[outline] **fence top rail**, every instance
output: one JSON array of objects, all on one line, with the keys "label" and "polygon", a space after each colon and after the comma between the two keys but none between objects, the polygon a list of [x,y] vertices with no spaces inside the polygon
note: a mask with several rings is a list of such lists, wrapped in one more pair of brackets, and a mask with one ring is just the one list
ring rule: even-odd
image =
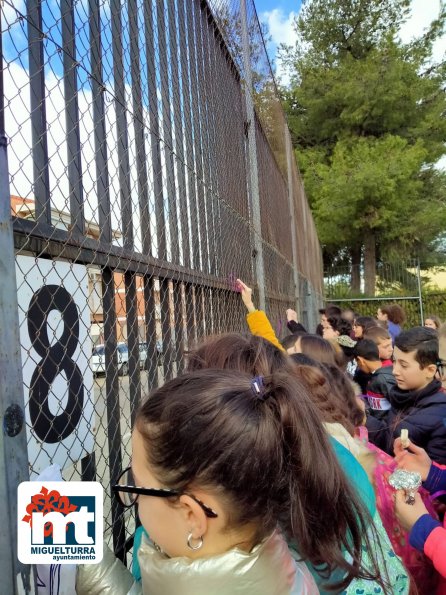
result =
[{"label": "fence top rail", "polygon": [[336,302],[354,302],[375,301],[383,301],[383,300],[387,301],[396,300],[394,301],[401,300],[419,300],[421,296],[381,296],[369,297],[365,296],[361,298],[337,298],[333,299],[329,297],[326,297],[325,300],[331,303]]}]

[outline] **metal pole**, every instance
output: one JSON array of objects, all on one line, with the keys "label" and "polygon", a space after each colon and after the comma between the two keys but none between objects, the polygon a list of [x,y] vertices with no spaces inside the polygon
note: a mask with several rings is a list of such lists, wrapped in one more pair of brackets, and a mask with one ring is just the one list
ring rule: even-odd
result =
[{"label": "metal pole", "polygon": [[420,262],[418,258],[417,263],[417,273],[418,291],[418,295],[420,307],[421,327],[422,326],[424,325],[424,316],[423,307],[422,290],[421,275]]},{"label": "metal pole", "polygon": [[254,233],[254,244],[255,252],[256,274],[259,293],[259,306],[261,310],[266,310],[264,265],[261,226],[261,219],[259,186],[258,165],[256,141],[256,134],[255,115],[252,94],[253,88],[250,58],[250,49],[247,16],[246,0],[241,0],[240,6],[242,41],[245,76],[245,94],[247,115],[248,133],[248,142],[250,173],[250,184]]},{"label": "metal pole", "polygon": [[1,592],[13,595],[18,594],[18,582],[15,578],[20,574],[24,592],[28,594],[36,592],[31,574],[31,566],[21,564],[17,558],[17,484],[29,480],[27,444],[23,394],[23,385],[18,310],[13,233],[11,214],[9,180],[7,153],[7,139],[5,131],[3,80],[2,38],[0,34],[0,57],[2,69],[0,73],[0,267],[2,274],[2,281],[0,285],[0,418],[2,422],[2,428],[0,432],[0,500],[3,504],[0,508],[0,525],[2,532],[0,543],[0,560]]},{"label": "metal pole", "polygon": [[295,289],[295,305],[300,317],[301,313],[299,310],[299,278],[298,271],[297,248],[296,223],[295,215],[293,189],[292,168],[293,163],[292,159],[291,140],[289,136],[288,127],[285,121],[284,128],[287,162],[288,190],[289,209],[290,211],[291,235],[292,243],[293,267],[293,277]]}]

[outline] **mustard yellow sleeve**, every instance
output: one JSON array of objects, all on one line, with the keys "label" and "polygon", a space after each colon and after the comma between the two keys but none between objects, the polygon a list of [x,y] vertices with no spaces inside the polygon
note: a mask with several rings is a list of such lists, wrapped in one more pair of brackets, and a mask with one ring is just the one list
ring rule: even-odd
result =
[{"label": "mustard yellow sleeve", "polygon": [[277,338],[275,333],[270,322],[267,317],[264,311],[258,310],[247,314],[247,323],[252,334],[258,336],[263,337],[274,345],[281,350],[284,351],[284,349]]}]

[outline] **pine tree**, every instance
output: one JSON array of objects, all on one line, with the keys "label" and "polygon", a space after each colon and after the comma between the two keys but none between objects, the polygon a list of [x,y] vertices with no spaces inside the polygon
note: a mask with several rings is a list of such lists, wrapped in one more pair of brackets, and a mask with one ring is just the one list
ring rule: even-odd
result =
[{"label": "pine tree", "polygon": [[[432,45],[445,31],[446,11],[443,5],[438,17],[424,34],[410,43],[403,43],[398,36],[399,29],[408,16],[410,0],[307,0],[296,22],[297,46],[281,49],[292,75],[292,86],[284,95],[293,140],[326,258],[335,259],[347,254],[351,265],[359,265],[363,254],[366,293],[374,294],[376,259],[414,256],[428,250],[446,226],[446,176],[436,165],[446,153],[446,100],[445,95],[446,63],[433,63]],[[352,290],[359,291],[358,274],[352,276]]]}]

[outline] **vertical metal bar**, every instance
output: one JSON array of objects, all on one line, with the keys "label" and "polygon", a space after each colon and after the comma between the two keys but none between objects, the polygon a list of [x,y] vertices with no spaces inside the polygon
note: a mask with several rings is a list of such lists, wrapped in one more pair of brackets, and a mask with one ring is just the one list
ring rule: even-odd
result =
[{"label": "vertical metal bar", "polygon": [[194,11],[195,17],[195,30],[197,65],[197,88],[199,100],[200,112],[201,147],[203,171],[202,181],[203,195],[203,215],[206,232],[208,251],[208,260],[206,269],[212,274],[215,269],[213,242],[215,235],[213,228],[211,195],[212,197],[210,158],[210,146],[209,137],[210,127],[208,113],[208,104],[211,100],[208,77],[207,62],[205,56],[207,49],[202,28],[204,27],[205,17],[204,6],[200,2],[200,6],[197,4]]},{"label": "vertical metal bar", "polygon": [[196,340],[195,308],[195,302],[194,289],[192,285],[186,283],[185,288],[186,314],[186,318],[187,340],[188,349],[191,350],[195,344]]},{"label": "vertical metal bar", "polygon": [[[114,483],[117,479],[122,467],[122,455],[121,450],[122,444],[120,426],[119,388],[117,353],[115,295],[113,271],[107,267],[102,270],[104,324],[106,404],[107,418],[107,433],[109,456],[110,482]],[[113,498],[111,507],[113,544],[115,553],[121,560],[125,562],[125,529],[123,515],[123,508],[119,503],[117,498]]]},{"label": "vertical metal bar", "polygon": [[180,1],[178,4],[178,19],[179,27],[183,26],[184,34],[180,49],[181,74],[182,78],[181,83],[183,102],[184,119],[188,183],[189,215],[190,213],[192,242],[191,249],[191,266],[198,271],[200,265],[199,250],[199,233],[196,203],[196,187],[194,158],[193,125],[191,113],[190,81],[189,68],[189,53],[187,48],[189,43],[190,15],[188,10],[186,22],[185,3]]},{"label": "vertical metal bar", "polygon": [[136,169],[139,204],[142,247],[143,254],[148,255],[152,255],[152,249],[150,225],[150,217],[148,183],[146,150],[145,145],[145,118],[143,110],[142,97],[141,74],[139,41],[138,8],[137,0],[128,0],[131,74],[132,83],[133,123],[135,136],[136,158]]},{"label": "vertical metal bar", "polygon": [[175,331],[175,357],[177,364],[177,374],[179,374],[183,371],[184,365],[184,358],[183,354],[184,350],[184,331],[183,308],[183,300],[182,291],[183,287],[181,283],[174,283],[173,291],[174,307]]},{"label": "vertical metal bar", "polygon": [[421,325],[422,327],[424,324],[424,317],[423,304],[422,287],[421,274],[420,261],[418,257],[417,264],[417,275],[418,293],[420,309]]},{"label": "vertical metal bar", "polygon": [[95,150],[96,177],[99,215],[100,241],[109,244],[112,240],[108,164],[105,119],[103,74],[102,69],[102,51],[100,17],[99,0],[89,0],[89,25],[90,47],[91,77],[93,108],[94,140]]},{"label": "vertical metal bar", "polygon": [[205,332],[203,309],[204,290],[203,286],[199,285],[195,287],[195,308],[196,318],[197,338],[199,342],[204,336]]},{"label": "vertical metal bar", "polygon": [[[180,101],[181,85],[179,71],[178,50],[177,35],[179,31],[180,39],[180,45],[186,41],[180,35],[185,32],[179,27],[184,26],[184,2],[179,2],[182,6],[183,23],[176,23],[175,4],[174,0],[167,0],[169,29],[170,57],[172,76],[173,100],[173,106],[175,133],[175,148],[177,161],[178,183],[178,201],[180,214],[181,228],[181,239],[183,255],[183,262],[185,267],[189,268],[191,264],[190,257],[190,249],[188,209],[186,190],[185,160],[184,149],[184,133]],[[188,94],[188,89],[186,89],[184,92]],[[182,77],[184,78],[184,74],[182,71]],[[180,7],[178,9],[180,15]],[[187,71],[187,65],[185,67]]]},{"label": "vertical metal bar", "polygon": [[202,151],[201,143],[202,137],[200,115],[200,102],[197,77],[197,45],[200,41],[196,37],[196,17],[194,18],[196,7],[193,2],[187,3],[188,26],[188,42],[190,70],[193,124],[194,134],[195,161],[197,181],[197,208],[199,220],[200,248],[201,246],[200,263],[202,272],[208,272],[208,249],[205,210],[203,180],[203,174]]},{"label": "vertical metal bar", "polygon": [[147,61],[147,72],[150,128],[152,160],[155,207],[155,213],[157,229],[158,258],[162,260],[167,260],[167,241],[166,243],[163,186],[158,110],[157,89],[155,58],[155,50],[152,6],[152,2],[143,2],[144,12],[145,34]]},{"label": "vertical metal bar", "polygon": [[286,149],[287,163],[288,195],[289,208],[290,214],[291,236],[292,245],[293,265],[294,292],[295,302],[295,308],[299,313],[299,288],[298,267],[297,244],[297,237],[296,235],[297,225],[294,206],[293,181],[292,171],[293,165],[293,159],[291,147],[291,141],[286,121],[284,124],[284,133]]},{"label": "vertical metal bar", "polygon": [[[176,207],[176,191],[173,156],[172,128],[170,102],[169,83],[169,67],[167,58],[166,35],[164,9],[164,0],[157,0],[156,4],[157,10],[157,23],[159,56],[161,85],[161,92],[164,148],[166,172],[166,187],[169,211],[169,232],[171,261],[175,263],[179,263],[179,250],[178,231]],[[171,34],[175,35],[175,31],[169,31],[169,38]]]},{"label": "vertical metal bar", "polygon": [[96,481],[96,458],[94,450],[93,452],[88,454],[81,459],[81,475],[82,481]]},{"label": "vertical metal bar", "polygon": [[5,135],[2,37],[0,34],[0,56],[2,68],[0,74],[0,247],[2,275],[0,286],[0,367],[1,372],[0,393],[0,418],[2,422],[2,429],[0,433],[0,499],[2,503],[0,510],[0,525],[2,529],[2,537],[0,541],[0,568],[2,592],[14,595],[18,594],[17,575],[21,574],[23,589],[27,595],[34,592],[31,566],[21,564],[17,558],[17,487],[20,482],[29,480],[28,456],[23,395],[23,385],[20,341],[13,233],[11,214],[9,176],[7,153],[7,139]]},{"label": "vertical metal bar", "polygon": [[116,118],[117,148],[119,168],[119,182],[121,209],[123,232],[123,243],[125,249],[133,250],[133,225],[130,180],[130,171],[126,113],[126,107],[127,102],[125,92],[122,39],[121,0],[111,0],[112,47],[113,59],[113,69],[115,102]]},{"label": "vertical metal bar", "polygon": [[28,31],[29,69],[30,85],[30,115],[32,135],[33,167],[35,206],[35,213],[36,221],[44,223],[51,224],[51,211],[48,154],[45,92],[44,49],[43,37],[41,33],[43,28],[42,21],[42,0],[26,0]]},{"label": "vertical metal bar", "polygon": [[240,7],[242,38],[244,66],[246,79],[245,84],[245,94],[248,125],[248,137],[250,172],[250,182],[253,216],[254,238],[254,242],[256,254],[255,258],[257,283],[259,290],[259,307],[265,310],[265,278],[262,241],[261,219],[259,185],[258,162],[257,156],[255,116],[253,100],[252,95],[253,87],[250,58],[250,48],[246,4],[246,0],[240,0]]},{"label": "vertical metal bar", "polygon": [[204,307],[205,312],[206,322],[206,332],[208,336],[215,334],[215,323],[214,319],[215,315],[215,306],[214,308],[215,294],[214,289],[207,288],[206,294],[205,309]]},{"label": "vertical metal bar", "polygon": [[224,325],[222,307],[222,296],[223,292],[220,290],[214,290],[214,323],[215,333],[219,334],[224,332]]},{"label": "vertical metal bar", "polygon": [[153,279],[145,274],[143,281],[144,285],[144,311],[146,332],[147,354],[147,369],[148,391],[149,392],[158,386],[158,356],[156,340],[156,307],[153,284]]},{"label": "vertical metal bar", "polygon": [[208,136],[208,147],[209,179],[208,205],[209,215],[208,219],[210,227],[210,272],[215,275],[219,275],[221,257],[220,244],[221,241],[220,234],[215,232],[219,228],[218,205],[218,182],[217,169],[219,160],[217,150],[217,144],[215,120],[216,116],[215,109],[218,101],[214,86],[216,81],[216,75],[213,65],[212,53],[215,49],[214,37],[210,35],[209,8],[207,4],[202,5],[203,14],[202,23],[203,57],[204,63],[205,80],[206,84],[205,107],[207,117],[206,132]]},{"label": "vertical metal bar", "polygon": [[174,355],[172,341],[171,314],[170,303],[170,291],[168,279],[160,279],[160,294],[161,316],[161,322],[163,341],[163,353],[164,377],[165,381],[170,380],[173,376],[173,363]]},{"label": "vertical metal bar", "polygon": [[70,203],[70,213],[72,229],[80,235],[84,235],[84,213],[80,135],[77,80],[77,69],[75,35],[74,14],[73,0],[61,0],[60,4],[62,23],[63,63],[64,75],[64,86],[67,146],[68,179]]},{"label": "vertical metal bar", "polygon": [[134,273],[126,272],[124,276],[126,303],[127,341],[129,353],[129,384],[130,402],[131,426],[133,427],[136,413],[140,399],[141,391],[140,364],[139,338],[138,329],[138,316],[137,299],[136,278]]}]

